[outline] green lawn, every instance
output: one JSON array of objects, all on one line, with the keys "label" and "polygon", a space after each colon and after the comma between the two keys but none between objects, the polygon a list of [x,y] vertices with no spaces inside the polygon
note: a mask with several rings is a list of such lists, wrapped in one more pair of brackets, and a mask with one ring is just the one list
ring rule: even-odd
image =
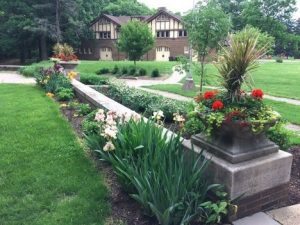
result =
[{"label": "green lawn", "polygon": [[[290,122],[296,124],[300,124],[300,106],[293,105],[286,103],[273,101],[271,100],[265,99],[266,103],[273,107],[275,110],[282,114],[283,117]],[[188,97],[194,97],[198,92],[198,90],[190,91],[184,91],[182,90],[182,86],[179,84],[171,84],[169,85],[159,85],[145,86],[145,88],[149,88],[150,89],[164,91],[177,94]]]},{"label": "green lawn", "polygon": [[107,202],[107,191],[102,176],[97,172],[81,146],[68,122],[61,116],[58,104],[46,97],[44,92],[33,86],[19,85],[0,85],[0,141],[0,225],[102,225],[109,212],[109,206]]},{"label": "green lawn", "polygon": [[[133,61],[89,61],[81,60],[80,63],[77,68],[78,72],[83,73],[92,73],[94,74],[99,70],[103,68],[113,69],[116,64],[120,69],[123,67],[127,67],[132,66],[134,65]],[[156,68],[159,70],[161,75],[168,75],[172,74],[172,70],[173,66],[177,64],[176,62],[167,62],[145,61],[139,61],[141,62],[137,62],[137,67],[146,69],[147,73],[147,75],[151,75],[152,71]],[[41,61],[43,62],[33,64],[25,70],[29,70],[28,75],[25,71],[25,75],[30,76],[35,67],[47,66],[51,67],[53,63],[49,61]]]},{"label": "green lawn", "polygon": [[[300,90],[299,86],[300,82],[300,62],[290,62],[284,61],[284,63],[268,62],[262,62],[259,68],[251,74],[255,83],[255,87],[263,89],[265,93],[270,95],[279,96],[297,99],[300,99]],[[206,81],[206,85],[219,86],[220,80],[218,73],[216,69],[212,64],[208,64],[206,68],[206,74],[207,72]],[[200,77],[196,74],[200,73],[195,72],[193,76],[195,83],[198,84],[200,83]]]}]

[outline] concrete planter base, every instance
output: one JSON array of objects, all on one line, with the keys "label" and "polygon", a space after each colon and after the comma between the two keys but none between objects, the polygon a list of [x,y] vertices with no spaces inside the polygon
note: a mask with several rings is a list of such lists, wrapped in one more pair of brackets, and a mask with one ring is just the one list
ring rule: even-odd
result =
[{"label": "concrete planter base", "polygon": [[214,133],[209,137],[203,134],[197,134],[192,137],[192,143],[226,160],[231,163],[238,163],[256,158],[277,152],[279,149],[279,147],[268,139],[265,134],[265,131],[257,134],[253,132],[249,126],[243,127],[238,124],[232,123],[228,124],[223,124],[220,128],[216,129]]},{"label": "concrete planter base", "polygon": [[[234,199],[238,197],[243,196],[237,204],[240,206],[238,216],[246,216],[275,206],[280,202],[287,200],[287,189],[291,171],[292,159],[292,155],[283,151],[276,151],[278,152],[250,160],[233,164],[209,152],[204,152],[205,157],[211,160],[211,162],[208,169],[207,176],[213,183],[223,184],[229,195],[230,199]],[[191,150],[193,144],[189,141],[184,141],[183,144],[186,149]],[[194,146],[194,152],[200,152],[201,148],[197,146]]]}]

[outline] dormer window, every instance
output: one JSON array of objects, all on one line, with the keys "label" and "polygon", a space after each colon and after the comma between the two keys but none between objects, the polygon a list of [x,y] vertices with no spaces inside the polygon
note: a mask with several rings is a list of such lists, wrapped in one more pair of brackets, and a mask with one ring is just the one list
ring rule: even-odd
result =
[{"label": "dormer window", "polygon": [[180,30],[178,34],[179,37],[186,37],[187,35],[187,31],[185,30]]}]

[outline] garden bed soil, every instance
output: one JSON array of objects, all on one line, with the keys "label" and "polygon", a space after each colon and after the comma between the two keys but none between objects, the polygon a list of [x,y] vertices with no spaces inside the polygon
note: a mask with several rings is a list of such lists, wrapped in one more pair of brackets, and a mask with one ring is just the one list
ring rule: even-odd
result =
[{"label": "garden bed soil", "polygon": [[[113,221],[122,221],[129,225],[158,225],[158,223],[153,219],[144,215],[141,206],[126,193],[122,188],[117,179],[117,177],[113,170],[111,166],[104,162],[100,161],[97,155],[93,152],[89,151],[89,156],[92,160],[99,172],[100,172],[104,175],[110,194],[109,198],[111,206],[111,216]],[[292,205],[300,203],[300,146],[295,146],[288,151],[294,156],[293,160],[291,176],[291,180],[289,186],[289,198],[286,206]],[[79,137],[81,138],[83,137],[83,133],[81,128],[81,124],[84,118],[82,117],[76,116],[76,112],[74,109],[70,109],[63,107],[61,111],[69,121]],[[166,127],[172,130],[178,130],[178,127],[174,126],[174,124],[167,124]]]},{"label": "garden bed soil", "polygon": [[289,205],[299,204],[300,202],[300,146],[294,146],[296,147],[292,147],[289,152],[292,154],[293,154],[293,159],[291,175],[291,180],[289,186]]}]

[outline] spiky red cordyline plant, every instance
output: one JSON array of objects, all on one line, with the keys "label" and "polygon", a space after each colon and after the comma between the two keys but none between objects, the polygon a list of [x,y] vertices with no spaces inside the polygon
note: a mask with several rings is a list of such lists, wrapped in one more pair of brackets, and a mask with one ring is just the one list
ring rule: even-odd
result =
[{"label": "spiky red cordyline plant", "polygon": [[238,101],[241,93],[241,89],[243,82],[250,84],[250,72],[256,69],[259,65],[257,61],[259,58],[265,54],[265,47],[258,49],[257,44],[259,34],[253,34],[250,30],[246,28],[237,35],[229,35],[229,46],[223,48],[223,52],[221,55],[221,62],[215,65],[220,74],[223,80],[222,85],[227,91],[228,97],[233,101]]}]

